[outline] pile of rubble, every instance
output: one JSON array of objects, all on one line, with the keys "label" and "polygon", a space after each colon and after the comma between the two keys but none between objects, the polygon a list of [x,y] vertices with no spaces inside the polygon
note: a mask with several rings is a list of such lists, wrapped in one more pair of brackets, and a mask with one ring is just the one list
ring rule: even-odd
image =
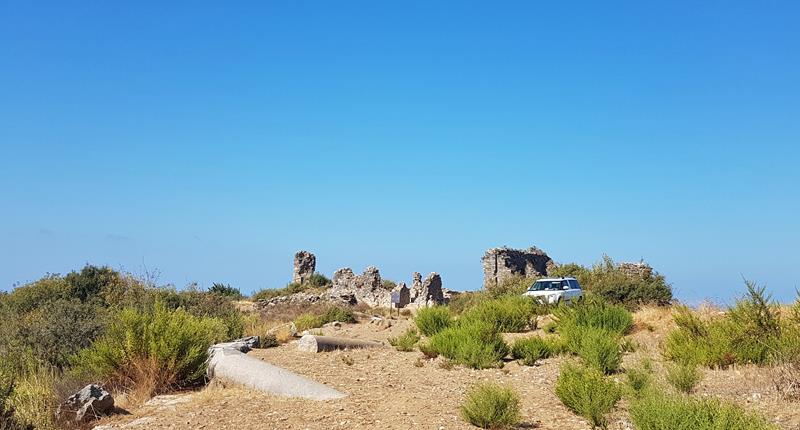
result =
[{"label": "pile of rubble", "polygon": [[[392,307],[392,295],[398,300],[394,307],[427,307],[447,303],[451,297],[459,293],[442,288],[441,276],[437,273],[431,273],[423,280],[419,272],[413,272],[411,288],[407,287],[405,283],[401,282],[394,286],[384,284],[379,271],[376,267],[370,266],[360,275],[354,273],[352,269],[347,267],[334,271],[331,285],[320,293],[301,292],[260,301],[259,305],[263,307],[283,303],[304,304],[320,302],[339,302],[352,305],[363,304],[373,307]],[[308,251],[299,251],[294,256],[293,282],[302,283],[315,273],[316,265],[316,257]]]}]

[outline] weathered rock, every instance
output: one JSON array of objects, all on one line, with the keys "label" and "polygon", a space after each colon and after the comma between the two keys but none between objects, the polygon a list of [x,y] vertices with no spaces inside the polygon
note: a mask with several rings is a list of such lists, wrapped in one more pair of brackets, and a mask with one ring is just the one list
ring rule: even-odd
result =
[{"label": "weathered rock", "polygon": [[353,297],[356,303],[363,303],[373,307],[391,307],[391,290],[387,290],[382,283],[380,274],[378,269],[373,266],[369,266],[362,275],[355,275],[353,271],[349,268],[343,268],[338,270],[334,273],[332,281],[333,285],[328,294],[331,297]]},{"label": "weathered rock", "polygon": [[412,285],[410,291],[410,300],[415,301],[419,296],[422,290],[422,278],[420,272],[414,272],[412,275]]},{"label": "weathered rock", "polygon": [[410,295],[410,291],[404,282],[399,282],[393,291],[393,293],[399,293],[399,302],[395,306],[399,308],[402,308],[406,306],[411,302]]},{"label": "weathered rock", "polygon": [[383,345],[376,342],[345,338],[341,338],[326,336],[317,336],[309,334],[302,337],[298,343],[298,350],[306,352],[315,352],[313,353],[343,349],[350,349],[373,348],[380,347]]},{"label": "weathered rock", "polygon": [[217,344],[216,343],[215,347],[221,347],[232,348],[240,351],[241,352],[246,353],[255,348],[261,348],[261,342],[259,336],[250,336],[248,337],[242,338],[229,342]]},{"label": "weathered rock", "polygon": [[547,276],[548,271],[554,264],[553,260],[541,249],[534,247],[524,250],[513,249],[505,247],[488,249],[482,258],[482,263],[484,274],[484,287],[490,287],[495,286],[501,283],[506,279],[519,276],[524,277],[536,277]]},{"label": "weathered rock", "polygon": [[57,413],[59,415],[66,413],[75,413],[75,421],[81,421],[97,418],[111,412],[114,407],[114,400],[111,394],[98,385],[94,384],[90,384],[85,387],[71,396],[58,408]]},{"label": "weathered rock", "polygon": [[433,272],[428,275],[422,283],[421,289],[413,304],[419,307],[427,307],[437,305],[445,304],[445,299],[443,293],[441,276],[437,273]]},{"label": "weathered rock", "polygon": [[295,283],[302,283],[308,280],[310,276],[314,274],[316,265],[316,259],[315,255],[307,251],[301,250],[296,253],[294,257],[294,266],[292,282]]}]

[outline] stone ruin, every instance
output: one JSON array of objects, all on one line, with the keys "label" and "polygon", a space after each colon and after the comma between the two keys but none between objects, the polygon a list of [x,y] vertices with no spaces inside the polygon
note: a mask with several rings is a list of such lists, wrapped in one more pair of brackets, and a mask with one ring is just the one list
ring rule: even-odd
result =
[{"label": "stone ruin", "polygon": [[373,307],[389,307],[391,304],[391,290],[384,287],[379,271],[376,267],[370,266],[361,275],[357,275],[349,268],[342,268],[334,272],[332,280],[333,284],[330,291],[331,295],[341,298],[352,296],[352,302],[357,303],[364,303]]},{"label": "stone ruin", "polygon": [[384,286],[378,269],[373,266],[369,266],[362,275],[357,275],[349,268],[343,268],[336,271],[333,276],[333,286],[330,294],[341,299],[352,295],[354,303],[364,303],[373,307],[391,307],[391,295],[393,291],[399,293],[399,300],[398,307],[412,306],[417,307],[426,307],[446,303],[446,298],[444,292],[440,275],[436,273],[429,274],[423,282],[420,274],[415,271],[411,290],[402,281],[390,290]]},{"label": "stone ruin", "polygon": [[294,257],[294,263],[292,283],[296,283],[301,284],[308,280],[315,272],[316,264],[316,259],[315,255],[307,251],[301,250],[296,253]]},{"label": "stone ruin", "polygon": [[533,278],[547,276],[549,271],[555,264],[551,258],[543,251],[536,247],[531,247],[525,250],[514,249],[506,247],[488,249],[481,259],[484,273],[484,288],[497,286],[507,279],[515,277],[529,277]]},{"label": "stone ruin", "polygon": [[[456,292],[442,288],[442,281],[440,275],[436,273],[431,273],[423,280],[419,273],[414,272],[410,290],[403,281],[394,286],[388,286],[384,284],[379,271],[376,267],[370,266],[360,275],[354,273],[352,269],[345,267],[334,272],[331,287],[321,294],[312,292],[300,292],[290,295],[277,297],[261,302],[261,306],[283,303],[313,303],[323,301],[341,302],[354,305],[360,303],[373,307],[391,307],[392,292],[398,293],[399,297],[398,307],[427,307],[446,303]],[[315,273],[316,257],[308,251],[298,251],[294,257],[294,268],[292,282],[297,283],[302,283],[308,280],[311,275]]]},{"label": "stone ruin", "polygon": [[622,262],[618,263],[618,267],[624,274],[630,278],[641,278],[643,279],[651,277],[653,274],[653,268],[648,264],[643,261],[638,262]]}]

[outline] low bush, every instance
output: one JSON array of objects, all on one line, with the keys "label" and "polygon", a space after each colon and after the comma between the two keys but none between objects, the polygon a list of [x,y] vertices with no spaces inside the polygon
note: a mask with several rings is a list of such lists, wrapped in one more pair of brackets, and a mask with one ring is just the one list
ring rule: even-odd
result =
[{"label": "low bush", "polygon": [[702,399],[686,396],[671,396],[652,390],[631,403],[629,411],[633,423],[638,430],[667,430],[680,429],[703,430],[772,430],[777,429],[757,414],[747,412],[739,406],[732,403],[724,402],[714,399]]},{"label": "low bush", "polygon": [[472,321],[477,320],[486,322],[492,325],[496,331],[503,333],[522,332],[530,326],[535,327],[536,315],[537,307],[532,299],[522,296],[507,296],[499,298],[483,301],[470,309],[461,316],[462,320]]},{"label": "low bush", "polygon": [[319,310],[319,313],[309,312],[304,313],[296,317],[294,321],[296,327],[298,331],[302,331],[311,329],[321,327],[325,324],[336,321],[344,323],[353,323],[357,321],[352,310],[342,307],[333,305],[325,307]]},{"label": "low bush", "polygon": [[521,360],[522,364],[529,366],[535,365],[538,360],[548,358],[553,355],[551,343],[539,336],[531,336],[533,337],[524,338],[516,340],[512,346],[511,351],[512,358]]},{"label": "low bush", "polygon": [[[182,308],[192,315],[197,317],[206,318],[214,318],[223,322],[226,327],[227,338],[233,339],[242,337],[244,333],[244,326],[245,322],[242,314],[236,307],[230,298],[226,296],[217,294],[210,294],[199,290],[193,286],[188,289],[183,291],[177,292],[169,300],[164,302],[169,309],[175,309]],[[171,292],[165,293],[171,295]]]},{"label": "low bush", "polygon": [[91,342],[104,332],[107,322],[107,314],[106,309],[94,304],[82,302],[76,299],[59,299],[44,304],[39,308],[21,317],[21,322],[17,336],[20,343],[30,350],[37,358],[60,368],[68,366],[70,357],[79,351],[89,346]]},{"label": "low bush", "polygon": [[704,321],[686,307],[677,307],[673,315],[677,328],[670,333],[665,341],[664,354],[666,358],[684,365],[698,364],[711,367],[724,368],[734,363],[741,364],[751,363],[761,365],[769,364],[774,361],[787,350],[794,352],[799,350],[800,343],[790,342],[792,332],[798,331],[798,327],[790,321],[782,321],[778,307],[771,299],[763,287],[759,287],[752,282],[746,281],[747,293],[727,312],[723,315]]},{"label": "low bush", "polygon": [[16,379],[12,391],[7,400],[9,409],[13,411],[13,420],[15,424],[24,426],[25,428],[44,429],[55,429],[53,410],[58,401],[55,394],[54,387],[58,374],[52,367],[46,364],[36,364],[27,367]]},{"label": "low bush", "polygon": [[414,320],[417,327],[423,335],[430,337],[449,327],[453,324],[453,319],[448,308],[446,307],[437,306],[433,307],[420,309],[417,313]]},{"label": "low bush", "polygon": [[336,321],[343,323],[355,323],[356,319],[354,314],[352,310],[343,307],[337,306],[329,306],[321,316],[322,324],[324,324]]},{"label": "low bush", "polygon": [[201,380],[205,372],[208,355],[207,350],[212,344],[226,339],[227,327],[218,319],[193,316],[183,309],[171,310],[159,302],[151,312],[129,309],[121,311],[108,328],[106,334],[78,354],[76,362],[79,369],[100,377],[110,384],[127,388],[139,384],[150,384],[149,390],[153,394],[172,388],[186,386]]},{"label": "low bush", "polygon": [[702,374],[698,370],[696,365],[688,364],[671,365],[667,368],[666,379],[676,390],[687,394],[691,393],[702,378]]},{"label": "low bush", "polygon": [[633,318],[630,312],[620,306],[608,304],[596,297],[588,299],[581,303],[569,306],[564,305],[557,307],[554,311],[556,330],[563,338],[567,348],[574,353],[581,354],[583,339],[586,334],[599,330],[603,331],[618,344],[619,338],[630,331],[633,325]]},{"label": "low bush", "polygon": [[490,298],[498,298],[506,296],[520,296],[537,280],[534,278],[530,278],[518,276],[513,276],[502,280],[498,285],[488,285],[486,288],[486,292]]},{"label": "low bush", "polygon": [[619,368],[622,359],[622,355],[618,339],[615,333],[599,328],[589,327],[585,328],[580,338],[580,344],[578,350],[578,354],[584,361],[587,365],[592,366],[605,374],[610,374],[616,372]]},{"label": "low bush", "polygon": [[324,323],[321,317],[317,315],[310,313],[306,313],[297,317],[294,321],[294,323],[298,332],[302,332],[303,331],[321,327]]},{"label": "low bush", "polygon": [[637,397],[645,390],[651,386],[652,380],[652,374],[644,369],[636,368],[630,368],[625,371],[627,384],[634,396]]},{"label": "low bush", "polygon": [[633,326],[633,317],[631,313],[621,306],[610,304],[596,297],[590,297],[580,303],[572,305],[563,305],[556,308],[553,312],[557,326],[557,330],[562,327],[572,325],[585,328],[590,327],[603,329],[621,336],[629,333]]},{"label": "low bush", "polygon": [[464,403],[461,408],[462,417],[472,425],[486,429],[501,429],[515,427],[521,420],[520,407],[520,397],[513,389],[490,383],[484,383],[475,386],[468,391]]},{"label": "low bush", "polygon": [[593,427],[604,427],[606,423],[606,416],[614,407],[621,397],[621,391],[615,382],[608,380],[598,369],[567,363],[562,368],[555,386],[555,392],[564,405],[574,412],[590,421]]},{"label": "low bush", "polygon": [[331,285],[331,280],[319,273],[314,273],[302,283],[291,283],[283,288],[269,288],[260,290],[251,295],[251,301],[268,300],[277,297],[290,295],[305,291],[309,289],[319,289]]},{"label": "low bush", "polygon": [[452,297],[448,303],[448,307],[453,315],[460,315],[475,306],[489,298],[488,294],[483,291],[466,291]]},{"label": "low bush", "polygon": [[227,297],[231,299],[238,300],[244,298],[239,289],[230,286],[225,284],[219,283],[213,283],[212,287],[208,289],[208,293],[222,296]]},{"label": "low bush", "polygon": [[602,260],[596,264],[590,269],[574,263],[557,266],[548,275],[553,276],[572,276],[577,278],[581,285],[586,291],[599,296],[612,303],[622,304],[631,309],[645,304],[668,305],[672,299],[672,289],[663,276],[654,271],[645,271],[637,275],[633,275],[625,271],[608,256],[603,256]]},{"label": "low bush", "polygon": [[408,352],[413,351],[415,346],[420,339],[420,337],[417,332],[414,328],[410,328],[405,332],[401,335],[397,337],[393,337],[388,339],[390,345],[395,347],[399,351]]},{"label": "low bush", "polygon": [[441,331],[431,337],[427,347],[439,354],[457,363],[476,369],[480,369],[499,366],[502,359],[509,353],[509,348],[491,324],[480,321],[469,321],[452,326]]},{"label": "low bush", "polygon": [[315,272],[311,275],[306,280],[304,284],[309,287],[316,288],[320,288],[328,286],[332,284],[331,280],[323,275]]}]

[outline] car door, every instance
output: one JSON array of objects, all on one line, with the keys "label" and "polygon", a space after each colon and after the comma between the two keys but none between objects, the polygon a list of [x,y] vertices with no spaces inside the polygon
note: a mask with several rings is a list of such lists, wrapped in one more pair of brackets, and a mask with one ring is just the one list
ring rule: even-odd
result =
[{"label": "car door", "polygon": [[569,281],[570,290],[567,292],[569,296],[570,301],[575,300],[581,296],[582,292],[578,283],[576,280],[569,280],[568,283]]}]

